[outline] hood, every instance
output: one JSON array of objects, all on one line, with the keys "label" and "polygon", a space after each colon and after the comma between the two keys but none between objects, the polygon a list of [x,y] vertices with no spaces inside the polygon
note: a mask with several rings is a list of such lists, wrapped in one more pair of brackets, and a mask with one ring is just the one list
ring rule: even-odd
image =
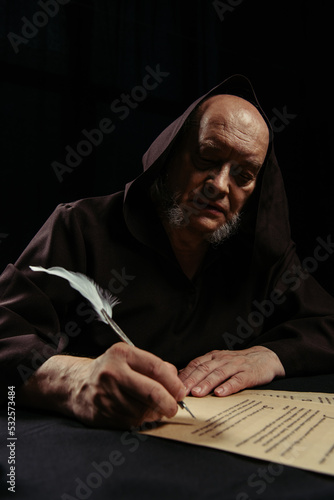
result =
[{"label": "hood", "polygon": [[[148,206],[144,199],[147,188],[160,171],[185,121],[198,104],[208,97],[220,94],[229,94],[241,97],[249,101],[257,108],[267,124],[270,136],[268,149],[265,161],[258,176],[256,187],[247,205],[247,212],[243,217],[239,237],[234,239],[236,243],[242,241],[252,254],[252,269],[258,280],[263,273],[268,275],[268,268],[274,266],[286,253],[291,245],[290,228],[288,214],[288,206],[282,176],[274,153],[273,132],[269,121],[260,106],[250,81],[242,75],[234,75],[221,83],[192,103],[181,116],[172,122],[154,141],[144,155],[142,160],[144,172],[133,181],[126,185],[124,203],[124,213],[126,222],[131,232],[136,238],[145,243],[149,237],[147,226],[154,222],[148,215]],[[142,226],[144,206],[145,212],[146,229]],[[231,247],[230,240],[227,246]]]},{"label": "hood", "polygon": [[241,75],[233,75],[193,102],[185,111],[182,115],[175,120],[165,129],[157,137],[143,156],[142,161],[144,173],[140,176],[126,185],[125,194],[125,198],[133,186],[133,184],[140,183],[143,179],[145,183],[147,173],[150,172],[148,176],[153,179],[158,173],[174,142],[183,125],[193,110],[203,101],[207,98],[215,95],[224,94],[236,95],[245,99],[252,103],[259,111],[265,120],[267,124],[270,134],[270,144],[272,147],[272,140],[273,132],[269,121],[260,106],[250,81],[245,77]]}]

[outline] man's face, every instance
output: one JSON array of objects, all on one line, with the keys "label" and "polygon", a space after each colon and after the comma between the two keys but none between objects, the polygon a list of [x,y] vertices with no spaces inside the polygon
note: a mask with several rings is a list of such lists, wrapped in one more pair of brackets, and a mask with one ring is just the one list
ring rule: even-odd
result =
[{"label": "man's face", "polygon": [[185,222],[184,228],[194,234],[205,236],[214,232],[238,215],[255,188],[257,175],[264,161],[268,145],[268,130],[264,120],[254,106],[239,97],[224,95],[212,97],[201,106],[198,124],[190,129],[169,164],[167,182],[167,189],[173,193],[183,213]]}]

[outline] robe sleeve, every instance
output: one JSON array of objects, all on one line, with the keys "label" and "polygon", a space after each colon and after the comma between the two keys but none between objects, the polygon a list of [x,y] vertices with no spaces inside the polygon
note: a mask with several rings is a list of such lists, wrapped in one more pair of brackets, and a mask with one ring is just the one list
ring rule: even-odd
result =
[{"label": "robe sleeve", "polygon": [[29,269],[30,265],[49,267],[57,265],[75,271],[85,272],[86,262],[86,253],[83,233],[72,206],[68,204],[58,205],[54,212],[33,239],[15,264],[9,264],[0,278],[0,401],[9,387],[13,385],[18,388],[46,359],[62,351],[64,347],[60,330],[60,317],[66,313],[66,307],[73,294],[73,290],[67,286],[65,281]]},{"label": "robe sleeve", "polygon": [[[334,298],[324,290],[312,276],[319,263],[314,255],[301,263],[296,254],[293,245],[291,245],[276,272],[271,290],[262,302],[262,314],[265,319],[262,331],[257,338],[247,346],[262,345],[274,351],[280,359],[285,369],[286,376],[314,375],[334,372]],[[322,251],[322,260],[326,257],[324,249]],[[261,310],[258,306],[257,311]]]}]

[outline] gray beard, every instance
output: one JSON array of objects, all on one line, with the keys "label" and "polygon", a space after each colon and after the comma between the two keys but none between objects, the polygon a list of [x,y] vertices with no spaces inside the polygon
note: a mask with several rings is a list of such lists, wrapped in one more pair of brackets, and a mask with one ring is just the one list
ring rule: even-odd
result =
[{"label": "gray beard", "polygon": [[[172,195],[165,187],[160,185],[159,188],[159,201],[162,216],[166,218],[169,224],[173,227],[177,227],[179,228],[187,226],[189,223],[189,216],[187,212],[177,200],[177,194]],[[236,233],[240,224],[240,214],[235,214],[231,219],[214,231],[204,235],[204,239],[214,246],[218,245]]]}]

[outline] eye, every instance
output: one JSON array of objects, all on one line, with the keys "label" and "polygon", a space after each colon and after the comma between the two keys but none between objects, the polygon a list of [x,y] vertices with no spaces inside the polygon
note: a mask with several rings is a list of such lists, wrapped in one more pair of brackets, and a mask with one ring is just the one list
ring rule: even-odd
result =
[{"label": "eye", "polygon": [[197,156],[197,157],[194,162],[195,166],[198,170],[208,170],[214,168],[218,166],[220,162],[216,159],[202,156]]},{"label": "eye", "polygon": [[248,173],[241,173],[237,176],[237,180],[238,184],[244,186],[249,184],[256,179],[256,176],[254,174]]},{"label": "eye", "polygon": [[231,176],[235,177],[241,173],[242,173],[243,169],[242,169],[241,165],[235,164],[231,166],[230,173]]},{"label": "eye", "polygon": [[256,175],[253,171],[241,166],[242,165],[234,165],[231,167],[230,174],[234,177],[235,177],[236,181],[239,186],[244,186],[251,183],[252,181],[256,179]]}]

